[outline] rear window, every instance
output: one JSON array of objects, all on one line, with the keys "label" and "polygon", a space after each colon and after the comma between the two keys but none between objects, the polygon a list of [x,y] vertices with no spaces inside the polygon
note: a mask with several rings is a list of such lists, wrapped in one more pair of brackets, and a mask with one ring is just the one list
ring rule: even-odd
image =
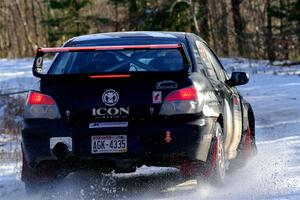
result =
[{"label": "rear window", "polygon": [[183,63],[183,59],[181,53],[178,49],[142,49],[138,50],[115,50],[95,51],[73,52],[63,52],[58,54],[52,64],[48,74],[66,74],[89,73],[131,72],[161,72],[178,71],[184,69]]}]

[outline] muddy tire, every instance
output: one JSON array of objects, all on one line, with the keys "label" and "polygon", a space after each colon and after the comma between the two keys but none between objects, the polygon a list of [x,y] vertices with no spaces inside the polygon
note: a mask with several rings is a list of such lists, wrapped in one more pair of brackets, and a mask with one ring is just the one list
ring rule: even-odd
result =
[{"label": "muddy tire", "polygon": [[239,145],[237,157],[233,160],[230,162],[229,169],[230,172],[233,172],[240,168],[244,167],[249,159],[257,154],[257,150],[256,143],[253,131],[249,126],[247,129],[242,135],[241,141]]},{"label": "muddy tire", "polygon": [[201,180],[204,176],[208,183],[215,186],[222,186],[224,183],[226,171],[225,168],[225,156],[224,145],[223,132],[222,128],[219,123],[216,123],[214,129],[213,139],[212,140],[207,162],[205,164],[203,171],[203,175],[202,177],[197,179],[197,184],[200,185],[201,181]]},{"label": "muddy tire", "polygon": [[56,180],[58,176],[59,172],[57,164],[53,162],[49,163],[45,163],[36,168],[32,168],[28,163],[24,154],[22,150],[22,169],[21,178],[25,185],[25,189],[28,194],[31,194],[38,193],[40,188]]}]

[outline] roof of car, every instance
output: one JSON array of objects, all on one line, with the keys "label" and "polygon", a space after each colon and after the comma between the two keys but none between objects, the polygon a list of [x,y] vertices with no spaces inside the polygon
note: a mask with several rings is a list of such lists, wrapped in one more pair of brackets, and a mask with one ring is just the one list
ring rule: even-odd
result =
[{"label": "roof of car", "polygon": [[131,32],[114,32],[104,33],[85,35],[76,37],[72,39],[72,42],[82,42],[92,40],[103,40],[129,38],[155,38],[159,38],[164,39],[162,38],[169,39],[177,39],[181,40],[185,38],[186,34],[185,32],[165,32],[145,31],[133,31]]}]

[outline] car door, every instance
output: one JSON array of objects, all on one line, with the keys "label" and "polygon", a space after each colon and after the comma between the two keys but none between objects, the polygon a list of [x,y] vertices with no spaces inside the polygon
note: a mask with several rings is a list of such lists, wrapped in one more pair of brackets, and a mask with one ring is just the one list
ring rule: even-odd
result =
[{"label": "car door", "polygon": [[237,148],[241,137],[242,127],[242,120],[241,105],[239,95],[235,87],[229,87],[225,82],[228,78],[223,68],[218,60],[215,55],[209,47],[200,40],[196,40],[196,45],[202,59],[205,63],[207,71],[208,76],[214,86],[215,92],[223,102],[220,102],[223,106],[224,127],[225,139],[225,145],[224,143],[226,153],[229,160],[235,157],[237,152]]}]

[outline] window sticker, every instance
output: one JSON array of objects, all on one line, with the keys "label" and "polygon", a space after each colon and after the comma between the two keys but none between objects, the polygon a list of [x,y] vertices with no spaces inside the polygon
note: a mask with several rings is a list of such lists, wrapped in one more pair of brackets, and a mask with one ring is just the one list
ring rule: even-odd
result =
[{"label": "window sticker", "polygon": [[153,103],[154,104],[158,104],[162,103],[162,92],[160,91],[153,91],[152,99]]}]

